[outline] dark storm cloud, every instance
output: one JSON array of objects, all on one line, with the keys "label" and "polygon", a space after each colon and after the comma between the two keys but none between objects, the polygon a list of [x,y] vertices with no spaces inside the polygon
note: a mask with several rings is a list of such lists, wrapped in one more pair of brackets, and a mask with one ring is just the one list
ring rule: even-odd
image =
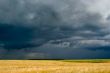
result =
[{"label": "dark storm cloud", "polygon": [[[41,58],[73,58],[73,57],[69,55],[74,55],[75,52],[72,51],[76,51],[79,54],[80,51],[82,51],[82,54],[86,53],[89,54],[88,52],[93,51],[90,53],[94,53],[93,50],[94,48],[100,50],[100,54],[102,54],[102,48],[107,49],[109,49],[109,46],[110,42],[105,40],[109,39],[110,35],[109,28],[109,15],[104,21],[104,15],[99,12],[96,12],[97,8],[92,10],[91,6],[90,5],[91,1],[75,0],[44,0],[46,1],[40,0],[10,0],[12,1],[6,0],[0,0],[0,43],[1,51],[5,52],[1,55],[1,60],[3,57],[8,59],[13,58],[19,59],[36,58],[40,58],[37,56],[41,56]],[[99,57],[101,56],[97,56],[98,50],[96,53],[95,51],[95,56]],[[19,55],[20,51],[23,54]],[[82,56],[77,56],[81,59]],[[83,55],[83,58],[87,56]]]},{"label": "dark storm cloud", "polygon": [[1,44],[3,44],[3,47],[7,49],[13,49],[35,47],[42,45],[50,40],[53,40],[65,38],[72,36],[73,31],[75,31],[74,28],[69,28],[72,27],[67,25],[67,24],[63,26],[63,24],[60,20],[58,13],[51,7],[48,5],[47,5],[40,3],[41,4],[36,3],[34,4],[30,2],[32,1],[25,0],[27,1],[20,0],[22,1],[14,0],[12,2],[6,1],[8,0],[3,1],[1,0],[1,10],[0,8],[1,14],[0,18],[1,22],[1,40]]},{"label": "dark storm cloud", "polygon": [[29,41],[33,38],[32,34],[33,34],[34,29],[29,28],[17,25],[4,24],[0,24],[0,40],[1,44],[4,44],[2,46],[7,49],[11,49],[9,48],[13,49],[16,48],[16,49],[24,47],[24,49],[26,45],[29,46],[26,44],[29,44],[28,40]]},{"label": "dark storm cloud", "polygon": [[[0,41],[4,48],[8,49],[12,48],[10,49],[15,49],[26,48],[33,47],[41,45],[45,42],[49,40],[50,39],[55,39],[59,37],[57,36],[55,37],[52,35],[55,31],[56,33],[56,25],[54,26],[56,20],[58,19],[57,16],[56,12],[50,7],[46,5],[41,5],[43,4],[39,5],[39,4],[33,9],[34,8],[30,5],[27,6],[27,9],[25,6],[26,12],[25,10],[21,11],[19,10],[20,8],[17,9],[16,4],[14,5],[16,6],[11,6],[16,8],[13,8],[6,6],[6,9],[3,5],[3,8],[0,10],[4,13],[2,14],[1,12],[1,17],[2,21],[1,19],[0,30]],[[27,14],[30,14],[28,18],[27,16],[26,18],[24,17],[29,15]],[[10,4],[12,2],[9,2],[9,6]],[[10,14],[14,13],[13,14],[13,15]],[[9,1],[5,2],[6,3]],[[31,8],[28,8],[29,7]],[[29,9],[31,10],[28,10]],[[34,14],[36,15],[33,15]]]}]

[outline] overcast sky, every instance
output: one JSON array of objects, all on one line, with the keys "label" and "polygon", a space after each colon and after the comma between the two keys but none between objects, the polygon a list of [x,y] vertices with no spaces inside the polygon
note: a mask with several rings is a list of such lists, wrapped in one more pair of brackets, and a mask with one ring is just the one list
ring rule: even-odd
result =
[{"label": "overcast sky", "polygon": [[110,58],[110,7],[110,0],[10,0],[0,0],[0,59],[51,59],[55,58],[64,59],[71,59],[96,58]]}]

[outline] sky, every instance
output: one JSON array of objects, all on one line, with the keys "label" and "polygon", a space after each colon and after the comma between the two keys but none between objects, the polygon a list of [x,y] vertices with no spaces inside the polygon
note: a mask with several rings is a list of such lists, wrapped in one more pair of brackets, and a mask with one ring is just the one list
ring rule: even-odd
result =
[{"label": "sky", "polygon": [[0,59],[87,59],[106,58],[110,58],[110,7],[110,0],[10,0],[0,0]]}]

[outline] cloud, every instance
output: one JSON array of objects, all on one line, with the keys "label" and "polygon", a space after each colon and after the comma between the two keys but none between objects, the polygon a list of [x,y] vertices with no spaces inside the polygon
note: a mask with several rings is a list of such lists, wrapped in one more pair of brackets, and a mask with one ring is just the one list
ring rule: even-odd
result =
[{"label": "cloud", "polygon": [[[109,25],[109,12],[110,14],[109,5],[109,0],[82,0],[55,0],[28,0],[14,0],[10,1],[6,0],[0,0],[0,47],[6,52],[10,52],[9,54],[3,53],[6,54],[4,58],[22,58],[22,59],[26,57],[32,58],[38,58],[34,56],[40,54],[42,59],[44,54],[48,55],[52,55],[51,57],[59,58],[61,52],[62,54],[60,58],[66,53],[73,53],[70,51],[83,51],[83,55],[85,50],[85,52],[89,53],[93,48],[100,50],[104,49],[109,48],[109,43],[110,45],[109,38],[110,33],[109,30],[110,30]],[[16,54],[15,53],[11,54],[13,51],[17,53],[17,52],[22,51],[22,54],[24,51],[24,54],[20,55],[20,56]],[[28,51],[34,51],[26,53],[24,49],[27,49],[30,48]],[[71,58],[69,57],[73,57],[69,55],[64,57]],[[66,48],[72,48],[68,50]],[[100,51],[100,54],[102,54],[102,51]],[[18,56],[12,56],[13,54]],[[78,48],[78,50],[73,49]],[[96,56],[97,58],[97,54],[95,54]],[[48,49],[43,49],[46,48]],[[58,54],[55,53],[57,52]]]}]

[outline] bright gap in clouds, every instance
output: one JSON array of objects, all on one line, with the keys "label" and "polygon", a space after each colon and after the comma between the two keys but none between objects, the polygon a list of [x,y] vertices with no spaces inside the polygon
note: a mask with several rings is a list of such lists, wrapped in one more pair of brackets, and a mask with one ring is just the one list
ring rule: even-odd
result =
[{"label": "bright gap in clouds", "polygon": [[87,1],[83,0],[81,1],[85,1],[84,2],[87,6],[89,11],[92,12],[100,13],[104,18],[107,18],[110,14],[110,0],[85,0]]}]

